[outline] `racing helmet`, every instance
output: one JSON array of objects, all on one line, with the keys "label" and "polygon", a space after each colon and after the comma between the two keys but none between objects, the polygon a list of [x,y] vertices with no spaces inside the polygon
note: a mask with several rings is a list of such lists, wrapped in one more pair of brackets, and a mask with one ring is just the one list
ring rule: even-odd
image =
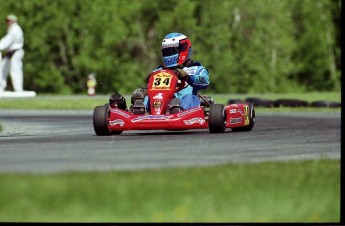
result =
[{"label": "racing helmet", "polygon": [[188,37],[183,34],[179,33],[170,33],[164,37],[161,48],[162,54],[162,59],[165,67],[169,68],[172,67],[181,65],[189,59],[190,59],[192,51],[190,39],[189,41]]}]

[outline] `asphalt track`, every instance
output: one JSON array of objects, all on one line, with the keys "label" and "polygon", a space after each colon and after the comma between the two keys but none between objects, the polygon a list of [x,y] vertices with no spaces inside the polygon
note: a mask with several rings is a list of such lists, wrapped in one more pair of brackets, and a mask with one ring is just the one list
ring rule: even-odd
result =
[{"label": "asphalt track", "polygon": [[150,169],[168,167],[201,166],[230,163],[297,160],[326,158],[340,159],[341,141],[341,117],[339,112],[331,113],[316,112],[312,113],[257,113],[254,129],[249,132],[233,132],[228,128],[224,134],[211,134],[206,130],[192,130],[179,132],[163,131],[126,131],[120,135],[100,137],[95,135],[92,122],[92,111],[77,111],[19,110],[0,109],[0,124],[4,128],[0,135],[0,174],[25,173],[61,173],[71,171],[98,171]]}]

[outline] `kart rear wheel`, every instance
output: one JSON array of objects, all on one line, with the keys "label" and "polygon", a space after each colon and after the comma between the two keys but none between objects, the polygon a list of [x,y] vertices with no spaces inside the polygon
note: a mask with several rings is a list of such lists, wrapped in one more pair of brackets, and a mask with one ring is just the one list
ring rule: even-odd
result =
[{"label": "kart rear wheel", "polygon": [[107,106],[96,106],[93,113],[93,124],[95,133],[99,136],[102,136],[111,135],[111,131],[108,128],[108,121],[109,107]]},{"label": "kart rear wheel", "polygon": [[209,111],[209,129],[210,133],[222,133],[225,131],[226,127],[226,120],[225,109],[224,105],[220,104],[212,104]]}]

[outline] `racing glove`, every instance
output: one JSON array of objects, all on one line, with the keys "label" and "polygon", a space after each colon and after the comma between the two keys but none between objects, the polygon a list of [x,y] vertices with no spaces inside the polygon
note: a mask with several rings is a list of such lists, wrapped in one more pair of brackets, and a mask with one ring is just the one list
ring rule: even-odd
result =
[{"label": "racing glove", "polygon": [[186,79],[187,82],[189,78],[189,76],[187,72],[186,72],[182,69],[178,69],[174,70],[174,72],[180,80],[185,79]]}]

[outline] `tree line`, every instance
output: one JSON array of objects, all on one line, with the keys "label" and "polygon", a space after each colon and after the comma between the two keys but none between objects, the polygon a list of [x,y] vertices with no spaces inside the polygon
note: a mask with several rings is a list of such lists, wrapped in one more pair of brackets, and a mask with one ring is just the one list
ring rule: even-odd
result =
[{"label": "tree line", "polygon": [[[193,52],[192,59],[201,63],[209,70],[211,83],[208,92],[215,93],[248,93],[326,91],[340,91],[341,81],[341,25],[341,0],[43,0],[20,0],[16,1],[0,0],[0,14],[2,18],[11,13],[16,15],[25,35],[24,80],[24,88],[41,93],[84,93],[86,89],[86,81],[89,74],[95,71],[97,82],[97,93],[108,93],[117,90],[122,93],[130,93],[135,89],[145,85],[144,78],[161,63],[161,42],[165,35],[172,32],[184,33],[191,39]],[[4,20],[0,25],[0,36],[5,35],[7,27]]]}]

